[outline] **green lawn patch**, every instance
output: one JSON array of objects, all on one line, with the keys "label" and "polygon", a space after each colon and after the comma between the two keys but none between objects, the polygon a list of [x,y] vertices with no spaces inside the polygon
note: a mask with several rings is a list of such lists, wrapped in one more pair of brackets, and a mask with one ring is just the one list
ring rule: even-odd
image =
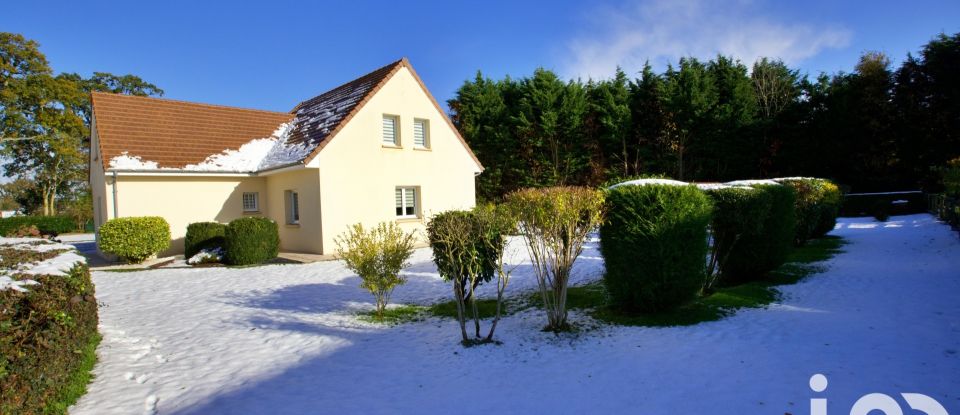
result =
[{"label": "green lawn patch", "polygon": [[366,322],[393,325],[423,320],[429,311],[429,307],[409,304],[403,304],[394,307],[390,307],[386,309],[381,317],[377,315],[375,310],[363,311],[358,314],[360,320]]},{"label": "green lawn patch", "polygon": [[819,272],[824,269],[819,263],[831,258],[842,251],[843,239],[834,235],[809,241],[806,245],[794,249],[788,258],[788,262],[771,273],[765,281],[744,283],[740,285],[719,287],[714,291],[672,311],[657,313],[627,313],[608,307],[609,302],[602,282],[568,288],[568,307],[572,309],[583,309],[595,319],[608,323],[620,325],[662,327],[691,325],[703,322],[719,320],[741,308],[756,308],[763,307],[779,299],[781,293],[774,287],[795,283],[812,274]]}]

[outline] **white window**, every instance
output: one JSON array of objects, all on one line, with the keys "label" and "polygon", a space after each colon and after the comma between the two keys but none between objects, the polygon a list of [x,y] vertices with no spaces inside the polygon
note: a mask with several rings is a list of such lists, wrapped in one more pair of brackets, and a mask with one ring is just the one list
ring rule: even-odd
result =
[{"label": "white window", "polygon": [[400,146],[399,133],[399,117],[391,115],[383,115],[382,138],[382,144],[388,146]]},{"label": "white window", "polygon": [[242,196],[242,204],[244,212],[259,212],[259,196],[258,192],[244,192]]},{"label": "white window", "polygon": [[425,149],[430,147],[429,138],[429,124],[428,120],[420,119],[414,119],[414,148],[420,148]]},{"label": "white window", "polygon": [[288,190],[285,192],[286,206],[286,224],[299,224],[299,199],[297,191]]},{"label": "white window", "polygon": [[395,190],[395,213],[398,218],[414,218],[418,217],[419,200],[418,199],[418,188],[414,187],[397,187]]}]

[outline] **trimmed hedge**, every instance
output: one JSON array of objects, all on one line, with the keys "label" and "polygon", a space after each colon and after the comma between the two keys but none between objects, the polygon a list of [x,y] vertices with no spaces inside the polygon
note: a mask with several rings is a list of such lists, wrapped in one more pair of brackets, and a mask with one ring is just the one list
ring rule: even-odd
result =
[{"label": "trimmed hedge", "polygon": [[764,237],[763,232],[766,219],[769,215],[772,207],[772,197],[769,192],[747,187],[729,187],[706,190],[713,202],[714,208],[711,229],[716,266],[721,279],[732,254],[743,253],[735,248],[742,244],[746,244],[756,246]]},{"label": "trimmed hedge", "polygon": [[614,306],[631,311],[660,311],[672,309],[695,298],[702,288],[706,279],[705,258],[707,254],[707,228],[711,218],[712,204],[706,194],[693,186],[656,185],[628,186],[611,189],[607,195],[607,218],[600,228],[600,249],[605,261],[604,281]]},{"label": "trimmed hedge", "polygon": [[811,178],[779,179],[780,184],[791,186],[796,191],[796,217],[797,221],[795,243],[799,246],[804,244],[810,239],[823,236],[835,227],[837,217],[842,200],[842,195],[838,186],[828,180]]},{"label": "trimmed hedge", "polygon": [[42,234],[49,235],[55,235],[63,233],[73,232],[78,228],[75,222],[72,218],[64,216],[14,216],[0,219],[0,236],[5,236],[9,235],[22,227],[35,226]]},{"label": "trimmed hedge", "polygon": [[225,238],[226,262],[232,265],[246,265],[262,263],[277,257],[279,249],[279,236],[278,225],[270,219],[258,217],[246,217],[230,221],[225,230]]},{"label": "trimmed hedge", "polygon": [[40,284],[29,286],[27,292],[8,290],[0,291],[0,376],[0,414],[63,413],[85,390],[95,358],[95,348],[100,339],[97,331],[98,315],[93,285],[87,265],[77,265],[65,276],[29,276]]},{"label": "trimmed hedge", "polygon": [[184,241],[185,251],[185,257],[189,259],[203,249],[210,249],[225,246],[225,237],[226,225],[215,222],[199,222],[188,225]]},{"label": "trimmed hedge", "polygon": [[853,193],[844,195],[840,212],[840,216],[855,217],[876,216],[880,213],[899,215],[923,213],[927,213],[927,197],[921,191],[913,191],[909,192],[871,193]]},{"label": "trimmed hedge", "polygon": [[139,263],[152,256],[170,247],[171,237],[169,224],[161,217],[144,216],[146,217],[128,217],[112,219],[103,224],[99,229],[98,238],[99,247],[102,251],[113,254],[131,263]]},{"label": "trimmed hedge", "polygon": [[756,190],[767,193],[770,203],[769,213],[763,220],[762,228],[755,238],[749,238],[740,241],[731,249],[723,270],[723,280],[727,284],[761,280],[771,271],[782,265],[793,248],[796,231],[796,192],[792,187],[777,184],[752,186]]}]

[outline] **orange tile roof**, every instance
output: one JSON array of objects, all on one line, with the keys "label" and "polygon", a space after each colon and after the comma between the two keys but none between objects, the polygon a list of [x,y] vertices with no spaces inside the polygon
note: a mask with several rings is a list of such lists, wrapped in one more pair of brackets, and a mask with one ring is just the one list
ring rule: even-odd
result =
[{"label": "orange tile roof", "polygon": [[269,137],[281,124],[293,120],[293,114],[187,102],[166,99],[97,92],[93,92],[91,97],[102,161],[105,169],[109,169],[109,160],[126,152],[133,156],[138,156],[145,161],[154,161],[162,168],[181,168],[189,164],[201,164],[209,155],[218,154],[227,149],[234,150],[253,139]]}]

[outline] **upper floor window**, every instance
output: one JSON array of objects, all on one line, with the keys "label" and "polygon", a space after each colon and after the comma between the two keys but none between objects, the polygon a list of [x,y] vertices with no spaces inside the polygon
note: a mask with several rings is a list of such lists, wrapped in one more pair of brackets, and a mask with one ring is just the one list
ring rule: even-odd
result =
[{"label": "upper floor window", "polygon": [[388,146],[400,146],[399,127],[399,117],[392,115],[384,115],[382,125],[382,144]]},{"label": "upper floor window", "polygon": [[242,204],[244,212],[259,212],[259,196],[258,192],[244,192],[242,195]]},{"label": "upper floor window", "polygon": [[423,149],[430,148],[429,133],[429,121],[424,119],[414,119],[414,147]]},{"label": "upper floor window", "polygon": [[398,218],[414,218],[418,217],[419,197],[418,193],[418,188],[414,187],[397,187],[395,190],[395,213]]}]

